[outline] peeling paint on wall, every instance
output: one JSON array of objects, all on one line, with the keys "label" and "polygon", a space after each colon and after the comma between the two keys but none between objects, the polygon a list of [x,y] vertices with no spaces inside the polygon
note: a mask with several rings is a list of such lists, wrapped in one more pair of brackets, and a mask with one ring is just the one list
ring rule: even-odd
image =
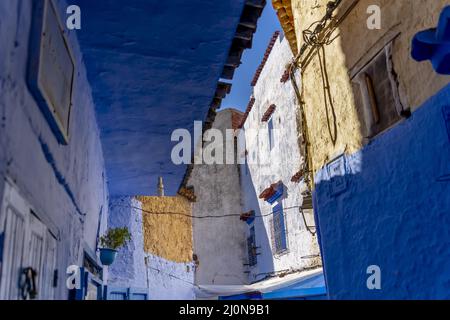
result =
[{"label": "peeling paint on wall", "polygon": [[[350,154],[355,152],[368,142],[364,134],[364,123],[355,106],[355,99],[351,85],[350,78],[377,54],[385,46],[393,40],[391,72],[395,72],[394,81],[398,83],[398,94],[395,98],[398,104],[413,112],[431,96],[447,84],[450,77],[440,76],[434,72],[430,63],[419,64],[410,58],[411,39],[419,31],[436,26],[440,11],[449,2],[444,0],[408,1],[378,0],[360,0],[335,33],[340,35],[337,39],[325,47],[326,58],[329,77],[332,81],[330,90],[336,113],[337,141],[334,146],[328,134],[326,122],[327,121],[321,84],[322,84],[321,74],[317,56],[315,56],[304,72],[302,82],[304,93],[306,119],[309,125],[314,172],[320,169],[338,154],[344,152]],[[312,23],[321,19],[325,13],[328,0],[291,0],[294,16],[297,39],[303,39],[303,33]],[[369,30],[366,25],[368,16],[366,12],[369,5],[378,5],[381,9],[383,27],[379,30]],[[426,79],[426,85],[421,81],[417,79]],[[299,41],[298,46],[303,45],[303,41]]]},{"label": "peeling paint on wall", "polygon": [[[254,90],[255,102],[245,122],[242,134],[248,154],[248,164],[241,166],[241,185],[242,213],[253,209],[257,216],[252,225],[255,229],[257,253],[257,265],[247,267],[249,282],[254,282],[274,274],[319,267],[321,262],[317,237],[309,232],[306,227],[299,207],[303,204],[302,192],[306,187],[304,182],[293,182],[292,177],[299,171],[304,160],[301,154],[298,141],[299,129],[297,119],[297,103],[292,86],[281,83],[280,79],[284,72],[285,66],[292,60],[292,54],[287,39],[279,37],[276,41],[265,67]],[[282,180],[285,189],[280,201],[283,205],[286,234],[287,250],[276,254],[274,246],[273,223],[273,206],[257,196],[272,184]],[[264,115],[273,103],[276,107],[271,115],[273,127],[273,147],[270,148],[268,129],[268,123],[262,121]]]},{"label": "peeling paint on wall", "polygon": [[173,262],[188,262],[192,261],[192,222],[190,217],[191,213],[191,203],[183,197],[162,197],[140,196],[136,199],[142,203],[144,236],[144,247],[146,252]]}]

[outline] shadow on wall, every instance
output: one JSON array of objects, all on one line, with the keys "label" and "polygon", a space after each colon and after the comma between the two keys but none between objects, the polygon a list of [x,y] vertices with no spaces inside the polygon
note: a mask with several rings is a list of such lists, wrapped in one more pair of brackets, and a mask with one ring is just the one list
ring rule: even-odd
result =
[{"label": "shadow on wall", "polygon": [[245,208],[243,209],[254,210],[256,218],[253,223],[255,230],[257,253],[257,265],[248,268],[251,271],[249,279],[251,283],[255,282],[264,278],[275,271],[274,260],[271,247],[270,234],[270,230],[267,230],[262,217],[260,216],[268,213],[266,212],[261,212],[258,194],[254,187],[255,185],[247,163],[245,165],[245,170],[248,174],[246,175],[241,173],[244,179],[248,179],[248,183],[243,184],[241,188],[246,188],[244,191],[244,197],[247,199],[243,199],[247,204],[251,204],[252,208]]},{"label": "shadow on wall", "polygon": [[[405,96],[418,103],[412,116],[396,119],[390,118],[376,120],[377,112],[372,109],[357,110],[361,136],[365,138],[367,144],[355,153],[339,157],[317,172],[315,191],[316,218],[318,224],[328,292],[330,299],[450,299],[450,291],[450,199],[450,84],[423,103],[421,101],[426,92],[432,94],[442,81],[430,73],[421,71],[432,67],[414,64],[413,79],[421,85],[404,82],[408,87]],[[383,117],[387,114],[386,106],[403,104],[405,115],[409,116],[403,97],[389,90],[391,74],[382,73],[389,69],[389,59],[383,58],[368,64],[362,69],[364,78],[367,74],[372,80],[361,79],[367,84],[363,91],[359,85],[353,85],[354,104],[360,106],[378,104],[379,116]],[[349,74],[356,75],[354,64],[358,57],[355,51],[355,38],[353,30],[340,29],[341,44]],[[405,48],[410,48],[405,42],[412,40],[401,37],[393,46],[394,53],[393,62],[404,74],[409,62],[400,63],[398,59],[411,60]],[[367,286],[367,267],[377,265],[381,270],[381,290],[369,290]],[[421,74],[431,75],[425,86]],[[373,54],[388,52],[382,47]],[[413,92],[415,88],[423,93]]]},{"label": "shadow on wall", "polygon": [[[340,158],[317,174],[315,197],[326,277],[330,297],[350,299],[357,298],[368,299],[391,298],[405,299],[450,298],[450,236],[448,232],[450,225],[450,151],[449,138],[442,115],[442,111],[450,97],[450,86],[429,101],[409,119],[393,128],[355,154]],[[369,265],[377,265],[381,268],[382,290],[369,291],[366,285],[367,275],[366,271]],[[341,172],[333,178],[333,168],[338,162]]]}]

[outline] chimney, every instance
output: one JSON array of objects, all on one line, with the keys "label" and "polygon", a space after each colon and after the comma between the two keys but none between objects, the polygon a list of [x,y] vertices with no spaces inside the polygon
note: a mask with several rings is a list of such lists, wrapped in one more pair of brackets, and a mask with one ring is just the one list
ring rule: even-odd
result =
[{"label": "chimney", "polygon": [[161,177],[159,177],[158,182],[158,196],[163,197],[164,195],[164,191],[163,178]]}]

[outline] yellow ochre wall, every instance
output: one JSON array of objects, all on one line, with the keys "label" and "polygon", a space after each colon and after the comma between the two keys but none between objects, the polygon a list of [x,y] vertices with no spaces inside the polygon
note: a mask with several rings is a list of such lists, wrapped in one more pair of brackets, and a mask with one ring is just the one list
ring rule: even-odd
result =
[{"label": "yellow ochre wall", "polygon": [[[335,33],[340,35],[333,43],[325,47],[328,72],[336,115],[338,132],[336,146],[332,144],[327,128],[321,76],[317,55],[304,72],[302,80],[303,84],[306,120],[308,125],[313,171],[316,172],[341,152],[352,153],[358,150],[366,142],[363,138],[360,120],[361,116],[357,114],[349,75],[359,68],[387,44],[393,35],[397,35],[393,44],[393,64],[399,79],[399,92],[402,105],[413,112],[431,96],[449,82],[449,77],[436,75],[429,62],[418,63],[411,58],[411,40],[416,33],[425,29],[436,27],[442,8],[450,3],[448,0],[360,0],[353,10]],[[311,24],[325,16],[327,0],[274,0],[274,4],[281,1],[287,7],[291,6],[294,19],[296,38],[298,49],[303,45],[303,30],[307,29]],[[370,5],[378,5],[381,9],[381,30],[369,30],[367,26],[368,13],[367,9]],[[352,0],[342,2],[341,9],[342,10]]]},{"label": "yellow ochre wall", "polygon": [[192,218],[183,215],[191,216],[191,203],[183,197],[177,197],[140,196],[135,198],[142,203],[144,238],[144,250],[149,253],[173,262],[182,263],[192,261],[193,254],[192,243]]}]

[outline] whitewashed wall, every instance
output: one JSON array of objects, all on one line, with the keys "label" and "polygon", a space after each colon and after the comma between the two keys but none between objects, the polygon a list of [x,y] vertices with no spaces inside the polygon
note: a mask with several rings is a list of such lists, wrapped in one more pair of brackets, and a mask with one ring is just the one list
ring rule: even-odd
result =
[{"label": "whitewashed wall", "polygon": [[[245,135],[241,134],[241,138],[245,136],[248,166],[242,165],[241,170],[242,195],[243,211],[255,210],[257,216],[270,214],[273,210],[271,205],[258,198],[259,194],[272,184],[281,180],[287,188],[282,202],[284,209],[288,251],[280,255],[272,254],[271,228],[270,223],[271,215],[255,219],[256,246],[260,246],[257,265],[249,268],[249,281],[253,282],[264,278],[268,273],[286,270],[296,270],[318,264],[317,260],[306,257],[319,254],[317,239],[307,231],[298,208],[302,203],[301,190],[305,187],[303,183],[294,183],[290,181],[293,175],[300,170],[301,158],[297,140],[298,134],[296,115],[297,108],[294,91],[289,83],[284,84],[280,82],[286,66],[292,59],[292,54],[287,41],[278,38],[254,89],[255,103],[244,125]],[[268,123],[261,120],[264,114],[271,104],[276,104],[276,109],[273,115],[274,135],[275,147],[269,151],[269,144]]]},{"label": "whitewashed wall", "polygon": [[132,235],[131,241],[124,247],[120,249],[114,262],[108,269],[108,286],[115,288],[124,288],[143,289],[147,290],[150,300],[191,300],[195,298],[193,289],[194,287],[194,267],[192,263],[177,263],[145,252],[144,247],[143,217],[141,207],[141,202],[134,197],[123,196],[125,197],[112,197],[110,201],[110,213],[108,226],[112,228],[119,227],[127,227]]},{"label": "whitewashed wall", "polygon": [[[247,282],[244,266],[246,262],[245,243],[245,224],[236,215],[231,217],[198,219],[193,219],[193,229],[194,251],[198,258],[199,264],[196,270],[196,284],[203,285],[213,284],[224,285],[242,284]],[[222,216],[228,214],[241,214],[241,209],[239,168],[237,164],[226,164],[208,165],[195,165],[188,184],[194,187],[197,200],[193,205],[193,216]],[[212,127],[223,131],[224,138],[226,129],[232,129],[232,115],[234,111],[229,108],[218,113]]]},{"label": "whitewashed wall", "polygon": [[142,289],[147,287],[147,281],[145,265],[145,260],[142,218],[141,202],[132,197],[112,197],[110,200],[110,214],[108,224],[108,228],[118,228],[127,227],[131,235],[131,240],[123,247],[118,252],[116,259],[112,265],[108,267],[108,285],[115,287],[129,287]]},{"label": "whitewashed wall", "polygon": [[149,285],[149,296],[150,300],[195,300],[194,287],[194,265],[191,263],[178,263],[161,258],[154,255],[147,255],[147,270]]}]

